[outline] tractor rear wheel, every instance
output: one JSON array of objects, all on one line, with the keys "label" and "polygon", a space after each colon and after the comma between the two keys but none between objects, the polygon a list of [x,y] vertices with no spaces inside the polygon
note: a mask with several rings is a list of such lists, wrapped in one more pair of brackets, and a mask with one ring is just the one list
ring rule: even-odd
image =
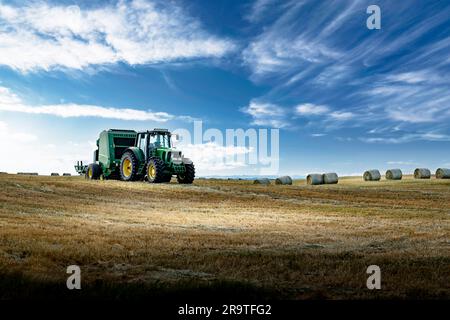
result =
[{"label": "tractor rear wheel", "polygon": [[99,164],[93,163],[94,164],[89,164],[89,165],[86,172],[86,179],[91,180],[98,180],[103,172]]},{"label": "tractor rear wheel", "polygon": [[120,166],[120,172],[121,180],[126,181],[131,181],[135,180],[137,176],[137,172],[139,167],[139,163],[137,158],[133,152],[129,151],[128,151],[123,154],[123,155],[121,159]]},{"label": "tractor rear wheel", "polygon": [[147,167],[147,178],[148,182],[153,183],[157,183],[166,182],[167,180],[166,176],[164,172],[165,168],[165,164],[164,163],[161,159],[154,157],[152,157],[149,161]]},{"label": "tractor rear wheel", "polygon": [[177,179],[180,184],[192,184],[195,178],[195,169],[194,164],[190,163],[192,164],[185,164],[185,173],[177,175]]}]

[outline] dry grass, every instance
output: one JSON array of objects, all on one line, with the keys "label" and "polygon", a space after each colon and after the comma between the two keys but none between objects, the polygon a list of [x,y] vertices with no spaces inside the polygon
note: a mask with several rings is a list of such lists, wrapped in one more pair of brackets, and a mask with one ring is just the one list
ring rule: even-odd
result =
[{"label": "dry grass", "polygon": [[[293,186],[259,186],[243,181],[197,180],[194,185],[131,183],[117,181],[91,182],[78,177],[36,177],[0,175],[0,298],[129,298],[160,297],[166,295],[184,297],[225,295],[261,298],[289,298],[294,299],[317,298],[450,298],[450,180],[417,181],[408,176],[402,181],[363,182],[361,178],[341,179],[339,185],[306,186],[304,181],[295,181]],[[83,290],[76,292],[65,290],[66,266],[78,264],[82,269]],[[372,291],[366,289],[366,267],[373,264],[380,265],[382,272],[382,290]]]}]

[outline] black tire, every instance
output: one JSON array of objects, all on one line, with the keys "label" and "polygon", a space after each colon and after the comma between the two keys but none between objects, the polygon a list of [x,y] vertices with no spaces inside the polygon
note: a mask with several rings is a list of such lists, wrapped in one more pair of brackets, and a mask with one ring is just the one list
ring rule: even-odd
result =
[{"label": "black tire", "polygon": [[100,165],[93,163],[91,164],[89,164],[85,175],[86,179],[91,180],[98,180],[103,172]]},{"label": "black tire", "polygon": [[195,169],[194,164],[185,164],[185,168],[186,170],[184,174],[181,174],[177,175],[177,179],[180,184],[192,184],[195,178]]},{"label": "black tire", "polygon": [[149,183],[157,183],[166,182],[167,178],[165,173],[164,172],[165,168],[165,164],[164,163],[161,159],[155,157],[151,157],[147,165],[147,169],[146,173],[147,175],[147,179]]},{"label": "black tire", "polygon": [[121,159],[120,166],[120,176],[121,180],[126,181],[132,181],[136,180],[139,167],[139,162],[137,158],[133,152],[132,151],[128,151],[123,154],[123,155]]}]

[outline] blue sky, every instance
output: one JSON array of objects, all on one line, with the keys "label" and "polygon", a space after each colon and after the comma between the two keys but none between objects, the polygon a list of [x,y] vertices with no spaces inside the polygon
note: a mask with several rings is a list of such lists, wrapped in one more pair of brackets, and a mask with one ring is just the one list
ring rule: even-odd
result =
[{"label": "blue sky", "polygon": [[[280,174],[303,175],[309,172],[336,171],[340,174],[359,174],[366,169],[399,167],[408,172],[419,166],[431,167],[450,166],[450,79],[450,3],[446,1],[300,1],[253,0],[249,1],[137,1],[124,1],[0,1],[0,145],[2,152],[0,171],[38,171],[42,173],[71,171],[73,162],[80,159],[89,160],[99,131],[109,128],[146,129],[156,127],[193,129],[192,119],[201,119],[205,128],[280,128]],[[184,152],[196,161],[199,174],[254,174],[256,169],[245,166],[213,168],[208,162],[228,151],[210,144],[205,147],[190,146]],[[366,28],[367,6],[377,4],[381,9],[381,30],[370,30]]]}]

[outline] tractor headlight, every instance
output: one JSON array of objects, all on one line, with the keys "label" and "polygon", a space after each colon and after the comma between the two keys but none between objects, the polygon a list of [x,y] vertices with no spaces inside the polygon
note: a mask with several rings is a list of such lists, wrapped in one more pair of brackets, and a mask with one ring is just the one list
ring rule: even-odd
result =
[{"label": "tractor headlight", "polygon": [[181,152],[179,151],[175,151],[177,152],[171,152],[171,157],[172,161],[174,164],[178,164],[182,163],[182,159]]},{"label": "tractor headlight", "polygon": [[181,160],[181,152],[173,152],[173,159]]}]

